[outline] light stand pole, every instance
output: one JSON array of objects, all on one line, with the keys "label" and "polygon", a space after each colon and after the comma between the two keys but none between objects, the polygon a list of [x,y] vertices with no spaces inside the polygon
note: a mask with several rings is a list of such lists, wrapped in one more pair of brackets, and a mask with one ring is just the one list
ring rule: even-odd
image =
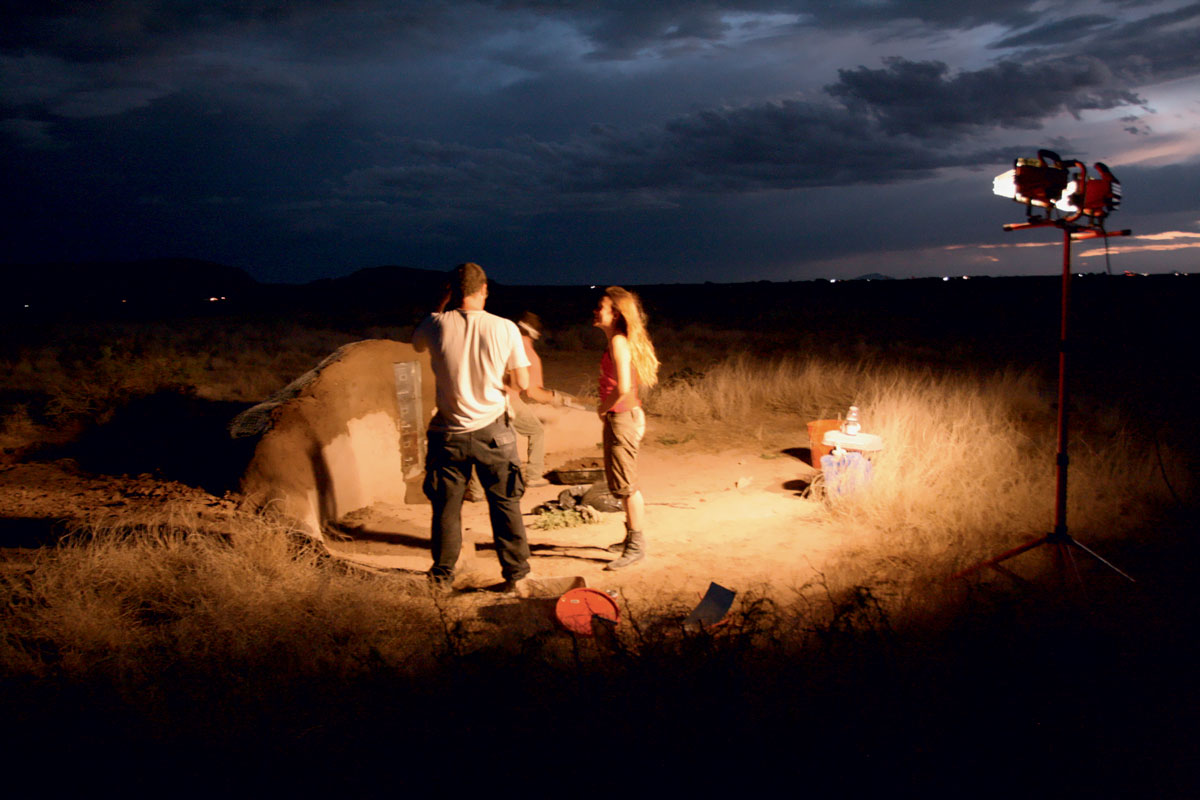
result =
[{"label": "light stand pole", "polygon": [[1061,577],[1065,563],[1069,562],[1077,580],[1081,581],[1071,548],[1078,548],[1131,582],[1133,578],[1069,535],[1067,523],[1068,453],[1068,392],[1067,369],[1069,306],[1071,277],[1070,262],[1071,241],[1130,235],[1130,230],[1107,232],[1102,229],[1074,224],[1073,220],[1044,218],[1004,225],[1005,231],[1044,227],[1059,227],[1063,232],[1063,242],[1058,384],[1055,520],[1053,531],[956,573],[953,577],[960,578],[989,567],[1010,575],[1001,565],[1005,561],[1043,545],[1054,546],[1055,562]]}]

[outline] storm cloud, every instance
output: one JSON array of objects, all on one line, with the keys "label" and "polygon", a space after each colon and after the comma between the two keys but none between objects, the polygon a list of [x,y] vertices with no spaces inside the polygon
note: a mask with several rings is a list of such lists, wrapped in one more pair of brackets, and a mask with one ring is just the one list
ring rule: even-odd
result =
[{"label": "storm cloud", "polygon": [[[614,263],[654,264],[655,273],[620,277],[666,280],[700,239],[714,275],[747,252],[745,233],[724,226],[765,202],[800,215],[757,227],[762,275],[805,268],[787,256],[816,204],[851,208],[886,185],[899,197],[977,173],[981,189],[1016,156],[1047,146],[1155,167],[1138,173],[1158,180],[1171,171],[1194,176],[1200,148],[1200,108],[1186,98],[1200,82],[1200,4],[1181,2],[782,2],[500,0],[388,3],[372,0],[239,3],[9,3],[0,37],[0,136],[5,171],[17,185],[3,205],[8,263],[64,258],[187,255],[238,264],[271,279],[301,280],[384,262],[436,267],[466,257],[510,263],[521,280],[537,280],[571,246],[580,276]],[[848,251],[911,245],[913,220],[840,245]]]}]

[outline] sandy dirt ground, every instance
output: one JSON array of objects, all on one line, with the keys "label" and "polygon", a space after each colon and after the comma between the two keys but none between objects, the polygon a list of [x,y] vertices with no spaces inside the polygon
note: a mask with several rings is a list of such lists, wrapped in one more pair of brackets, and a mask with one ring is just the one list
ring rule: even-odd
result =
[{"label": "sandy dirt ground", "polygon": [[0,465],[0,541],[4,548],[27,549],[51,543],[59,537],[86,524],[112,522],[120,518],[147,517],[160,513],[165,507],[186,508],[198,520],[208,519],[217,522],[237,509],[238,499],[233,496],[217,497],[201,489],[175,481],[166,481],[148,474],[135,476],[94,474],[81,469],[74,459],[64,458],[50,461],[38,461]]},{"label": "sandy dirt ground", "polygon": [[[553,485],[528,489],[524,502],[534,578],[583,577],[589,586],[656,603],[687,603],[700,600],[711,580],[736,591],[768,589],[784,592],[811,579],[835,544],[820,501],[802,497],[802,489],[814,472],[796,455],[754,447],[703,447],[692,442],[670,445],[656,444],[655,437],[664,435],[652,418],[640,462],[646,501],[648,558],[619,572],[602,569],[614,556],[603,549],[623,537],[623,513],[604,513],[599,523],[543,530],[532,511],[538,504],[555,499],[566,486]],[[0,466],[0,507],[6,546],[35,547],[79,523],[151,515],[169,505],[189,508],[199,521],[215,525],[236,506],[236,497],[216,497],[193,487],[144,476],[112,476],[87,473],[68,460]],[[329,543],[336,554],[383,569],[416,572],[429,568],[429,505],[379,505],[348,514],[339,527],[344,538]],[[455,586],[465,589],[482,587],[500,581],[499,565],[492,548],[486,503],[464,503],[464,552]],[[574,458],[599,454],[597,447],[551,452],[546,463],[551,468]]]},{"label": "sandy dirt ground", "polygon": [[[647,509],[647,559],[620,571],[605,571],[604,565],[616,557],[604,549],[624,536],[624,513],[604,513],[599,523],[543,530],[533,508],[557,498],[564,484],[529,488],[522,503],[531,550],[531,576],[556,594],[564,578],[581,577],[589,587],[617,593],[631,603],[667,607],[692,607],[703,597],[711,581],[738,592],[768,593],[783,600],[814,578],[838,545],[821,500],[803,494],[816,473],[805,460],[809,443],[806,428],[798,419],[766,420],[757,432],[725,431],[717,437],[698,427],[651,416],[638,462]],[[331,549],[349,559],[386,569],[425,570],[429,565],[429,506],[378,504],[342,518],[343,541],[330,540]],[[581,458],[600,458],[600,424],[595,414],[534,407],[546,422],[548,471]],[[454,585],[470,598],[470,590],[498,583],[502,577],[492,544],[486,502],[463,504],[464,550]],[[599,353],[584,352],[543,356],[546,386],[585,394],[594,383]]]},{"label": "sandy dirt ground", "polygon": [[[655,444],[655,422],[652,418],[639,464],[647,507],[647,559],[620,571],[605,571],[604,566],[616,556],[603,549],[624,536],[623,513],[604,513],[601,522],[543,530],[540,517],[530,512],[540,504],[557,498],[564,485],[529,488],[523,506],[532,556],[533,579],[583,578],[588,586],[657,605],[696,604],[712,581],[732,590],[787,594],[813,579],[837,544],[821,501],[804,497],[803,488],[813,478],[813,470],[795,454],[762,448]],[[417,570],[428,569],[429,507],[415,505],[399,507],[382,504],[353,513],[342,521],[346,540],[330,542],[333,549],[348,558],[378,567]],[[502,579],[492,545],[486,503],[464,503],[463,521],[465,546],[455,583],[460,590],[485,587]],[[598,455],[599,449],[592,447],[548,454],[547,466],[551,468],[576,458]]]},{"label": "sandy dirt ground", "polygon": [[[544,580],[552,593],[560,578],[582,577],[588,586],[660,606],[694,607],[712,581],[738,592],[767,592],[782,598],[813,579],[838,545],[821,501],[803,495],[815,473],[805,461],[808,436],[799,420],[783,420],[762,437],[727,433],[719,441],[699,428],[650,417],[639,463],[647,509],[647,559],[621,571],[604,571],[604,565],[616,557],[603,548],[624,536],[623,513],[604,513],[599,523],[543,530],[540,517],[529,512],[542,503],[556,499],[565,486],[553,484],[528,489],[523,504],[532,555],[532,578]],[[71,459],[0,465],[0,529],[5,547],[36,547],[83,522],[111,522],[167,508],[187,508],[200,525],[219,530],[221,517],[236,509],[238,496],[216,497],[192,486],[151,477],[101,475],[84,472]],[[429,568],[429,506],[376,504],[345,515],[330,533],[329,549],[347,560],[381,570],[415,575]],[[499,565],[492,544],[486,502],[464,504],[464,550],[454,585],[465,593],[500,581]],[[600,425],[594,414],[576,411],[547,425],[547,468],[551,470],[574,459],[599,456]],[[582,352],[572,359],[546,360],[547,384],[577,391],[591,380],[596,354]]]}]

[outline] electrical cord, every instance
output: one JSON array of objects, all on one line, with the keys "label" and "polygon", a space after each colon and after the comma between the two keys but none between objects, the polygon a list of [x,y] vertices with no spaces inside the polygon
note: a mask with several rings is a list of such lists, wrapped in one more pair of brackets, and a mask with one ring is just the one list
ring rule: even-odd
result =
[{"label": "electrical cord", "polygon": [[[1168,478],[1164,460],[1159,440],[1159,433],[1157,428],[1153,435],[1155,449],[1158,464],[1164,483],[1177,504],[1182,505],[1182,500]],[[1109,238],[1105,230],[1103,218],[1100,218],[1098,226],[1103,236],[1105,247],[1105,260],[1107,275],[1112,276],[1109,248]]]},{"label": "electrical cord", "polygon": [[1106,270],[1108,275],[1111,276],[1112,274],[1110,259],[1109,240],[1104,224],[1104,219],[1100,218],[1098,226],[1103,236],[1104,244]]}]

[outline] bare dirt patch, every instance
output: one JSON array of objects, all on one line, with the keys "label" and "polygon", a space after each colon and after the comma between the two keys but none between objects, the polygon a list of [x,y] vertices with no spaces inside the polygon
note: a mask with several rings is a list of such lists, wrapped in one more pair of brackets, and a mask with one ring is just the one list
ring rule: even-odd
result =
[{"label": "bare dirt patch", "polygon": [[[623,514],[605,513],[600,523],[542,531],[532,513],[526,515],[535,578],[582,576],[590,586],[617,592],[630,599],[663,604],[695,603],[713,581],[736,591],[756,590],[788,593],[811,579],[837,544],[821,502],[804,496],[802,490],[814,471],[795,455],[753,446],[707,448],[694,440],[682,445],[662,445],[654,437],[665,434],[652,418],[641,460],[644,492],[647,501],[649,558],[621,572],[605,572],[603,566],[614,557],[603,548],[623,537]],[[203,527],[219,527],[220,517],[236,509],[237,496],[216,497],[202,490],[149,475],[119,476],[88,473],[68,459],[51,462],[17,464],[0,468],[0,529],[5,547],[33,547],[48,544],[69,530],[181,504],[193,510]],[[380,569],[419,572],[429,568],[429,506],[379,503],[343,517],[329,539],[334,554]],[[456,584],[461,589],[479,588],[500,580],[485,503],[466,503],[463,515],[466,549]],[[529,488],[522,506],[527,511],[557,497],[563,485]],[[576,451],[552,454],[547,466],[598,462],[597,451]],[[584,414],[579,424],[592,424]]]},{"label": "bare dirt patch", "polygon": [[[713,581],[732,589],[789,593],[812,579],[837,544],[823,504],[802,492],[815,473],[803,459],[808,435],[796,419],[761,424],[753,431],[704,428],[651,415],[640,463],[648,514],[648,559],[621,572],[605,572],[604,565],[614,557],[604,548],[623,537],[623,513],[604,513],[599,523],[543,530],[532,509],[559,496],[562,485],[529,488],[524,501],[535,578],[582,577],[592,586],[656,604],[695,604]],[[0,547],[21,549],[49,545],[69,531],[109,525],[169,508],[187,508],[200,529],[220,533],[222,518],[236,510],[241,499],[237,494],[214,495],[200,488],[152,474],[122,475],[92,471],[72,459],[10,464],[0,468]],[[376,502],[332,520],[325,531],[331,552],[350,561],[388,572],[419,573],[429,568],[430,512],[428,504]],[[548,468],[602,468],[599,421],[592,413],[539,407],[547,416]],[[463,515],[466,546],[456,586],[468,590],[500,581],[485,503],[467,503]],[[582,350],[546,358],[546,384],[585,396],[594,377],[598,354]]]},{"label": "bare dirt patch", "polygon": [[[86,525],[93,525],[128,514],[159,510],[167,504],[190,506],[200,516],[207,514],[215,519],[237,507],[237,499],[229,495],[218,497],[198,488],[146,474],[134,476],[118,476],[92,473],[84,470],[72,459],[59,459],[54,461],[20,463],[0,466],[0,547],[31,547],[49,544],[62,535]],[[36,536],[13,536],[19,530],[41,533]]]},{"label": "bare dirt patch", "polygon": [[[794,597],[794,592],[815,577],[839,543],[822,500],[810,498],[804,490],[816,473],[798,454],[808,441],[797,429],[794,449],[743,441],[738,447],[720,441],[712,447],[693,438],[685,444],[660,444],[659,438],[673,442],[683,438],[675,426],[659,426],[652,418],[640,461],[648,521],[646,528],[649,556],[644,562],[616,573],[603,568],[614,556],[604,548],[623,537],[623,513],[604,513],[599,523],[543,530],[530,510],[557,497],[564,487],[558,485],[530,488],[523,503],[532,556],[532,577],[546,579],[581,575],[591,587],[616,592],[634,603],[663,606],[695,604],[713,581],[732,589]],[[429,507],[378,504],[342,519],[342,540],[331,539],[330,547],[346,558],[383,569],[422,570],[428,568]],[[486,503],[466,503],[463,512],[465,551],[455,586],[463,591],[500,581],[499,566],[493,553]],[[547,467],[600,463],[598,451],[573,451],[551,454]],[[599,427],[598,421],[581,417],[579,424]]]}]

